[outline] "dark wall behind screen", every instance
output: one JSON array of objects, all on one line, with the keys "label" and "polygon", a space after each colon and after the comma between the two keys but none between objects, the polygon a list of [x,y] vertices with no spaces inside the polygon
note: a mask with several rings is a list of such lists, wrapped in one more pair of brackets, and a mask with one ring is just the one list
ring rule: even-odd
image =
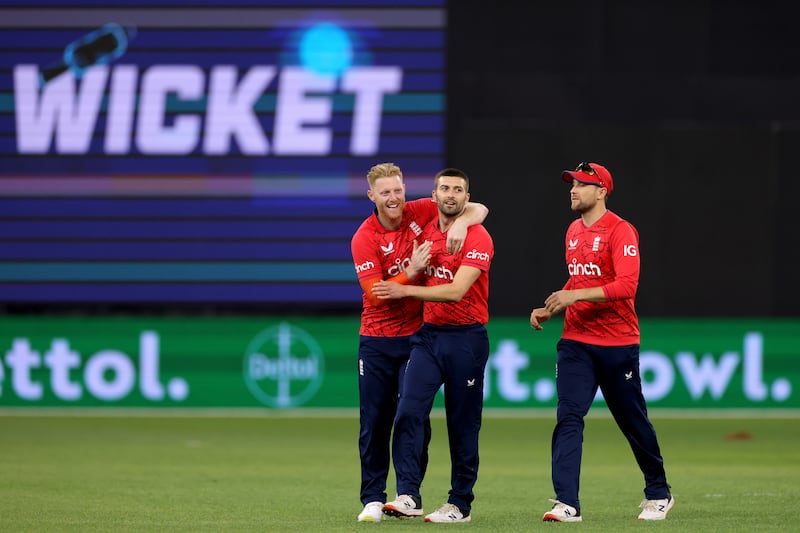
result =
[{"label": "dark wall behind screen", "polygon": [[642,267],[637,306],[641,316],[797,316],[798,290],[793,267],[798,257],[796,204],[800,195],[800,43],[792,26],[800,14],[800,2],[735,2],[562,1],[557,3],[453,1],[449,7],[449,164],[466,169],[472,178],[472,198],[491,207],[487,224],[497,248],[491,274],[491,305],[493,314],[526,314],[567,280],[563,242],[565,229],[575,215],[569,210],[568,185],[560,180],[560,172],[584,160],[599,161],[612,171],[616,187],[608,206],[639,229]]}]

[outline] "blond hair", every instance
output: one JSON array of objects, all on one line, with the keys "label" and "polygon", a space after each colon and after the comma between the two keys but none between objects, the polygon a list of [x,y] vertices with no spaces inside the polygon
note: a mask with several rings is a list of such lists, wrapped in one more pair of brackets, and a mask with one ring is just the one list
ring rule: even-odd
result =
[{"label": "blond hair", "polygon": [[374,185],[376,180],[380,178],[386,177],[399,176],[402,182],[403,177],[401,169],[393,163],[386,162],[372,166],[366,176],[371,189]]}]

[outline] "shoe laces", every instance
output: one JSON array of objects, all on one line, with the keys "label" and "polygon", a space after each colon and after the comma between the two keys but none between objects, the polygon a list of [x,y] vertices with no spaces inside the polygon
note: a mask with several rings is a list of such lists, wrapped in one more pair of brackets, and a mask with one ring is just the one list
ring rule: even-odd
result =
[{"label": "shoe laces", "polygon": [[417,503],[412,496],[408,495],[400,495],[397,499],[400,503],[404,505],[410,509],[415,509],[418,507]]},{"label": "shoe laces", "polygon": [[567,507],[567,505],[560,501],[555,499],[549,499],[549,502],[553,503],[552,511],[553,510],[558,509],[562,509],[566,507]]},{"label": "shoe laces", "polygon": [[450,503],[445,503],[438,511],[439,514],[448,515],[452,513],[456,514],[455,518],[458,518],[460,514],[462,518],[464,516],[459,507],[454,504]]},{"label": "shoe laces", "polygon": [[640,503],[640,507],[646,511],[659,512],[659,502],[667,502],[669,499],[657,500],[651,500],[645,499]]}]

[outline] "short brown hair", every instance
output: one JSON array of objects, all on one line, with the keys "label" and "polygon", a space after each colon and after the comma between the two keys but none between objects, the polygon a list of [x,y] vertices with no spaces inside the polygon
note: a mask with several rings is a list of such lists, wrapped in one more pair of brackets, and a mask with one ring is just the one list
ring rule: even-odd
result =
[{"label": "short brown hair", "polygon": [[385,177],[399,176],[402,182],[403,178],[401,169],[393,163],[388,162],[372,166],[367,174],[367,179],[370,187],[373,187],[376,180]]}]

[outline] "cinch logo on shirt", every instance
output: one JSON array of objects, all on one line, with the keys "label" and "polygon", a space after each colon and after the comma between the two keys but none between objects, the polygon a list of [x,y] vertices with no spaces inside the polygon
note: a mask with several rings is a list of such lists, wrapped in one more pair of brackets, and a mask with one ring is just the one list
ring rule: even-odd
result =
[{"label": "cinch logo on shirt", "polygon": [[409,257],[402,259],[396,259],[394,265],[388,268],[387,273],[390,277],[397,275],[405,270],[410,264],[411,261]]},{"label": "cinch logo on shirt", "polygon": [[375,268],[375,264],[372,262],[368,260],[369,261],[366,261],[360,265],[355,265],[356,273],[360,273],[367,270],[374,268]]},{"label": "cinch logo on shirt", "polygon": [[474,249],[466,254],[466,258],[473,259],[479,259],[483,261],[489,261],[490,257],[487,252],[478,252],[477,249]]},{"label": "cinch logo on shirt", "polygon": [[570,275],[590,275],[601,276],[601,271],[600,267],[592,262],[584,263],[577,263],[577,259],[573,259],[571,264],[568,265],[568,271]]},{"label": "cinch logo on shirt", "polygon": [[454,276],[453,275],[452,271],[443,266],[437,267],[430,265],[426,269],[426,274],[430,277],[434,277],[442,279],[452,280]]}]

